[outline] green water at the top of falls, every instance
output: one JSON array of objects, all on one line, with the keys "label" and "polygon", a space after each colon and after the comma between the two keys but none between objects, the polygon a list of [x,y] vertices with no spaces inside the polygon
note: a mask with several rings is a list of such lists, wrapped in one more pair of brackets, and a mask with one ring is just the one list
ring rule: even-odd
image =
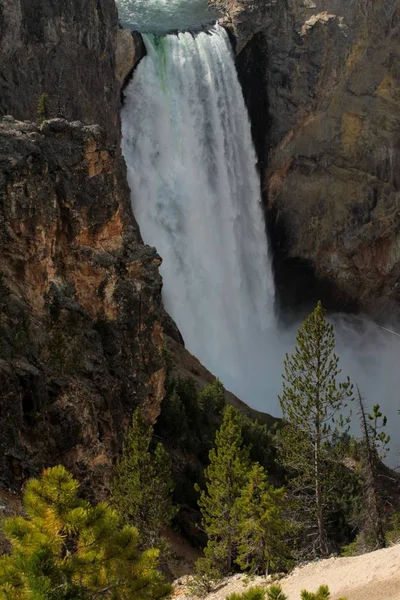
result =
[{"label": "green water at the top of falls", "polygon": [[119,13],[119,17],[122,25],[136,29],[142,32],[166,33],[174,31],[196,30],[207,24],[215,21],[218,15],[208,7],[207,0],[116,0]]}]

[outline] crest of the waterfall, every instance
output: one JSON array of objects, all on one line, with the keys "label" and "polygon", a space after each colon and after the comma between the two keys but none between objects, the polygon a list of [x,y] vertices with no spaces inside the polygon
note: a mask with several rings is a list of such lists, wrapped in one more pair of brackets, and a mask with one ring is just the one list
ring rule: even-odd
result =
[{"label": "crest of the waterfall", "polygon": [[254,405],[266,391],[265,368],[269,329],[274,325],[274,290],[256,162],[249,121],[228,38],[223,28],[216,27],[195,36],[185,33],[160,37],[145,35],[147,55],[141,62],[127,90],[122,116],[124,153],[126,160],[134,210],[145,242],[156,247],[163,259],[161,271],[164,279],[163,295],[166,308],[178,324],[188,348],[233,391]]},{"label": "crest of the waterfall", "polygon": [[208,24],[216,21],[218,14],[208,6],[207,0],[117,0],[120,21],[126,26],[144,32],[148,31],[161,33],[165,33],[173,31],[196,30],[201,29],[202,25]]}]

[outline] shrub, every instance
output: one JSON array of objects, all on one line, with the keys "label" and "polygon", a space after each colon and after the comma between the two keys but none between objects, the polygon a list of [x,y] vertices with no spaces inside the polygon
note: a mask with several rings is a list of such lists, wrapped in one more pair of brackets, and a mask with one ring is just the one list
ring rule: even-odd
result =
[{"label": "shrub", "polygon": [[[228,596],[226,600],[264,600],[266,593],[266,589],[258,586],[253,586],[241,594],[237,593],[233,593]],[[277,600],[281,600],[278,597]]]},{"label": "shrub", "polygon": [[[284,594],[280,585],[272,585],[267,589],[260,587],[253,587],[240,594],[236,593],[227,596],[226,600],[264,600],[266,595],[268,600],[288,600],[287,596]],[[331,597],[328,586],[322,584],[316,593],[311,593],[305,590],[301,591],[301,600],[330,600]],[[338,600],[346,600],[345,598],[341,598]]]},{"label": "shrub", "polygon": [[78,497],[79,483],[61,466],[45,470],[40,479],[32,479],[28,482],[24,496],[24,506],[26,517],[13,517],[5,521],[2,527],[11,545],[11,553],[0,558],[0,600],[91,600],[98,597],[107,600],[125,600],[133,596],[136,600],[158,599],[170,592],[170,586],[166,585],[157,569],[158,550],[139,552],[137,529],[127,526],[121,526],[119,516],[107,503],[100,503],[94,506]]}]

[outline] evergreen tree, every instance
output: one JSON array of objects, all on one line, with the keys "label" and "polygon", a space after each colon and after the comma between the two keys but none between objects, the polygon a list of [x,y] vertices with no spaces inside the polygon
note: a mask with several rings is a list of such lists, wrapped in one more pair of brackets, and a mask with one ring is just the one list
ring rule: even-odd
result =
[{"label": "evergreen tree", "polygon": [[117,513],[106,503],[100,503],[94,506],[78,497],[79,485],[61,465],[44,471],[41,479],[28,481],[24,496],[24,506],[26,517],[14,517],[5,521],[3,529],[11,544],[11,554],[0,557],[0,600],[93,600],[97,598],[112,600],[147,600],[161,598],[169,592],[170,586],[165,585],[156,568],[158,553],[155,549],[142,552],[138,549],[138,534],[136,529],[128,526],[121,526]]},{"label": "evergreen tree", "polygon": [[208,537],[208,542],[205,552],[206,559],[223,574],[231,571],[237,548],[239,522],[238,507],[238,501],[243,487],[246,482],[249,465],[249,454],[248,449],[243,447],[241,430],[238,412],[230,405],[225,411],[222,425],[216,435],[215,447],[209,453],[210,464],[205,470],[206,490],[201,492],[200,498],[198,503],[203,517],[203,525]]},{"label": "evergreen tree", "polygon": [[37,110],[37,120],[40,125],[44,120],[45,120],[49,118],[49,114],[48,103],[49,99],[47,94],[41,94],[38,101]]},{"label": "evergreen tree", "polygon": [[127,433],[123,445],[122,455],[117,462],[115,476],[112,482],[112,503],[121,515],[125,522],[135,526],[139,533],[142,548],[152,548],[166,545],[162,533],[176,514],[176,510],[172,502],[172,495],[174,486],[171,471],[171,462],[161,443],[157,444],[154,452],[150,451],[153,429],[145,420],[139,409],[134,412],[132,424]]},{"label": "evergreen tree", "polygon": [[361,427],[363,435],[361,458],[361,472],[364,485],[364,536],[367,540],[371,550],[379,549],[386,547],[382,499],[379,490],[379,463],[386,455],[390,437],[385,433],[384,429],[387,423],[387,418],[381,413],[379,404],[373,406],[372,414],[367,414],[361,392],[357,389],[357,400]]},{"label": "evergreen tree", "polygon": [[317,536],[313,548],[325,557],[329,553],[326,529],[326,509],[330,493],[341,484],[333,475],[332,466],[335,456],[335,440],[340,429],[345,425],[339,411],[346,406],[346,402],[352,395],[352,387],[348,379],[343,383],[337,383],[337,378],[340,373],[338,358],[335,353],[335,339],[333,326],[326,321],[324,310],[320,302],[303,323],[297,334],[297,343],[292,356],[286,355],[283,378],[283,394],[279,397],[285,423],[280,436],[280,461],[290,474],[290,488],[293,494],[299,501],[302,510],[306,509],[308,524],[316,526]]},{"label": "evergreen tree", "polygon": [[199,400],[200,406],[203,412],[207,415],[207,413],[216,414],[221,414],[225,406],[225,391],[222,383],[216,378],[211,384],[209,384],[202,389],[199,394]]},{"label": "evergreen tree", "polygon": [[266,472],[258,463],[254,463],[250,472],[248,482],[244,487],[238,502],[239,522],[239,538],[237,564],[244,570],[248,570],[252,574],[268,574],[269,568],[274,568],[283,562],[286,551],[284,540],[284,535],[287,528],[283,514],[283,506],[285,495],[284,488],[275,489],[269,484]]}]

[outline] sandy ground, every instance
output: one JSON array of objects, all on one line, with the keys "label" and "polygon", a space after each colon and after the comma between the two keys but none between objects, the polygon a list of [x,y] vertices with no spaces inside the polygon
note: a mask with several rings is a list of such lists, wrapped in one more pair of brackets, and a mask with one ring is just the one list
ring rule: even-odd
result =
[{"label": "sandy ground", "polygon": [[291,600],[298,600],[302,589],[306,588],[310,591],[315,591],[321,583],[328,585],[332,594],[332,600],[336,600],[342,596],[352,600],[400,600],[400,544],[390,548],[353,558],[334,558],[309,564],[301,568],[296,569],[290,576],[282,581],[282,588]]},{"label": "sandy ground", "polygon": [[[400,544],[390,548],[352,558],[333,558],[308,564],[297,568],[287,577],[281,580],[282,588],[290,600],[300,600],[300,590],[316,591],[321,584],[329,585],[333,600],[337,600],[342,596],[350,600],[400,600]],[[236,575],[226,580],[214,593],[207,596],[207,600],[225,600],[226,596],[234,592],[240,592],[253,585],[266,585],[264,578],[257,577],[250,581],[241,575]],[[179,599],[191,598],[183,593]]]}]

